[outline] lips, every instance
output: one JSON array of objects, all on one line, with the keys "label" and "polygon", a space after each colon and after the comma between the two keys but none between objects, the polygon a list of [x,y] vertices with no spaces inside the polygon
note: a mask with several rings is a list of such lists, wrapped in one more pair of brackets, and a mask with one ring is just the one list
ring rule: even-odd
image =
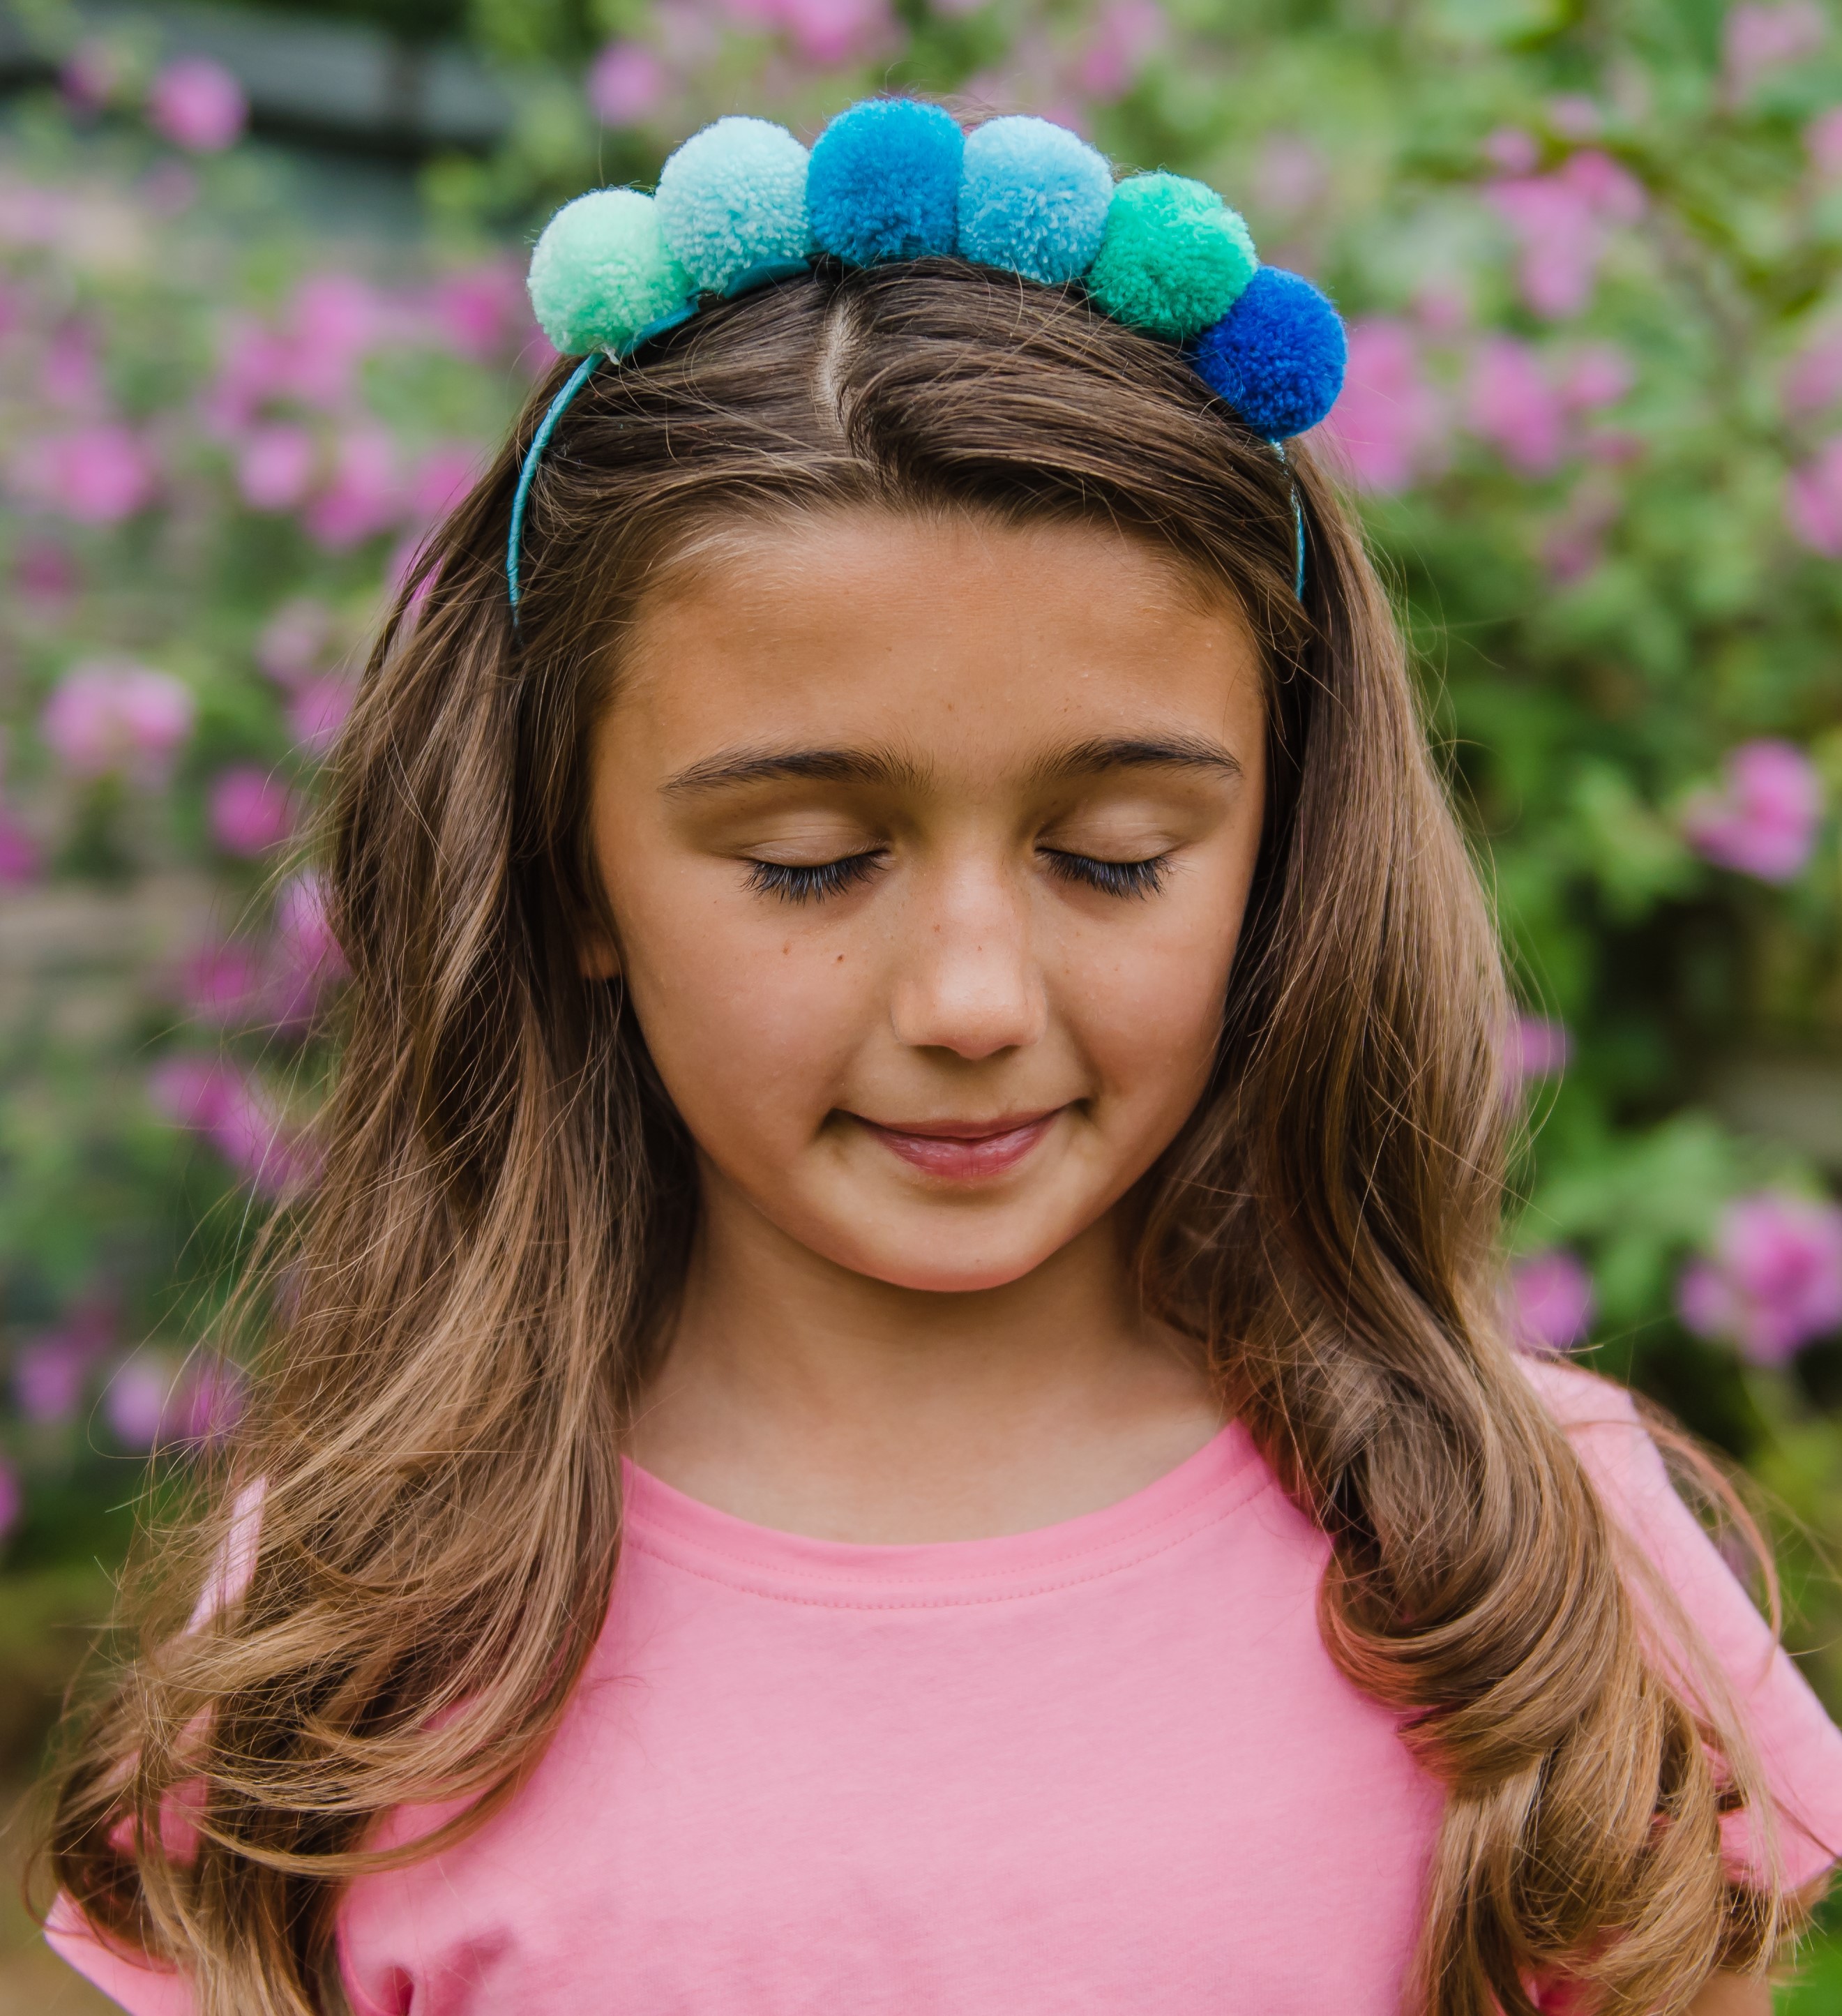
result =
[{"label": "lips", "polygon": [[1045,1111],[980,1120],[931,1120],[883,1124],[853,1115],[865,1129],[913,1168],[935,1178],[959,1183],[988,1180],[1008,1172],[1023,1161],[1047,1134],[1063,1108],[1057,1107]]}]

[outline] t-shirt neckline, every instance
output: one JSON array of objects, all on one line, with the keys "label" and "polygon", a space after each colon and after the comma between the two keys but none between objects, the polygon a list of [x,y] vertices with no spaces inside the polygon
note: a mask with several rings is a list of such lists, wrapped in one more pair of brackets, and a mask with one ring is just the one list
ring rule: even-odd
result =
[{"label": "t-shirt neckline", "polygon": [[624,1545],[685,1572],[765,1597],[834,1607],[924,1608],[1012,1600],[1099,1579],[1161,1553],[1229,1515],[1273,1480],[1243,1427],[1232,1420],[1199,1451],[1138,1492],[1096,1511],[1017,1534],[964,1541],[879,1545],[815,1539],[758,1525],[689,1496],[624,1458]]}]

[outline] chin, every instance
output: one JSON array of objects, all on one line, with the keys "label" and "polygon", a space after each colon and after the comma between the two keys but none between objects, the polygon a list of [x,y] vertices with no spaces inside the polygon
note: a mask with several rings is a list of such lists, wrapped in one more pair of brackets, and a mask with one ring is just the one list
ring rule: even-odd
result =
[{"label": "chin", "polygon": [[930,1239],[865,1248],[858,1244],[831,1256],[854,1271],[905,1291],[945,1294],[965,1294],[998,1289],[1026,1277],[1058,1251],[1065,1240],[976,1243],[966,1240],[963,1228],[948,1225]]}]

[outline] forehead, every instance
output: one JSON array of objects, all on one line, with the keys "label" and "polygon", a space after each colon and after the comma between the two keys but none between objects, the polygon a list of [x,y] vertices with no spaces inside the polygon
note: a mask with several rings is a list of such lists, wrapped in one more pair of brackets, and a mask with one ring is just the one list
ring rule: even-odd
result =
[{"label": "forehead", "polygon": [[681,561],[639,604],[624,650],[611,715],[633,759],[675,765],[720,743],[877,743],[925,762],[994,770],[1081,737],[1166,732],[1232,735],[1261,715],[1262,671],[1257,645],[1229,592],[1144,540],[1087,524],[1008,525],[963,515],[923,519],[865,511],[719,530]]}]

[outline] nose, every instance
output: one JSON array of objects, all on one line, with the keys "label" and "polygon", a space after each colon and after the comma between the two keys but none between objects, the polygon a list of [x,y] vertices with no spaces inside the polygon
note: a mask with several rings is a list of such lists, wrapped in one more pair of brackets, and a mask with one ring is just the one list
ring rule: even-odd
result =
[{"label": "nose", "polygon": [[1020,893],[999,869],[961,866],[942,876],[904,920],[905,954],[892,992],[890,1013],[895,1034],[905,1046],[945,1049],[970,1061],[1040,1041],[1046,1027],[1047,1002],[1042,977],[1032,951],[1027,906]]}]

